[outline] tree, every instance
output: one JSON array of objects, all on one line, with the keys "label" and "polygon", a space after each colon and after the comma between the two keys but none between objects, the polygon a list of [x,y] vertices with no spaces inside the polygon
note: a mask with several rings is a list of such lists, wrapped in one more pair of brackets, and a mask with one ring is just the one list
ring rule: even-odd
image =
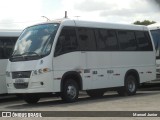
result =
[{"label": "tree", "polygon": [[140,22],[142,21],[137,21],[132,24],[139,25],[145,25],[146,26],[156,23],[155,21],[143,20],[145,21]]}]

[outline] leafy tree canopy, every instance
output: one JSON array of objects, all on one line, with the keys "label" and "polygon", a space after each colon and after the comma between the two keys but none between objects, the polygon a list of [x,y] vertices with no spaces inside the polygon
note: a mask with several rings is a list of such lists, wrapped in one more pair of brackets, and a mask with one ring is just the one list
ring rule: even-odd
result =
[{"label": "leafy tree canopy", "polygon": [[156,23],[155,21],[145,20],[143,21],[136,21],[132,24],[139,25],[145,25],[146,26]]}]

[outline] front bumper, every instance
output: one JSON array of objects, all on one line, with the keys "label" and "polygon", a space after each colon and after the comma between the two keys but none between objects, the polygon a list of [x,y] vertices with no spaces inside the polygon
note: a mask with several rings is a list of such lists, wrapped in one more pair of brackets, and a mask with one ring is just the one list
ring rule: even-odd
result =
[{"label": "front bumper", "polygon": [[38,75],[31,76],[30,78],[20,78],[24,80],[24,83],[18,83],[14,82],[16,81],[16,79],[12,79],[12,77],[8,77],[6,78],[7,80],[7,85],[8,93],[45,93],[54,92],[53,74],[53,72],[50,72],[46,73]]}]

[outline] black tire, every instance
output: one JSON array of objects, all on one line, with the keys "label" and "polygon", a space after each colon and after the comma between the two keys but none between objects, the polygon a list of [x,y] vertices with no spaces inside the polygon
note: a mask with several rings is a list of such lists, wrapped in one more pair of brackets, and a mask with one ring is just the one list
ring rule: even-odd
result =
[{"label": "black tire", "polygon": [[103,96],[105,92],[104,90],[88,90],[86,91],[89,96],[93,98],[98,98],[103,97]]},{"label": "black tire", "polygon": [[63,88],[61,94],[61,96],[62,100],[68,103],[71,103],[77,101],[79,94],[79,88],[77,82],[71,79],[67,79],[69,80],[66,80],[66,82],[64,82]]},{"label": "black tire", "polygon": [[24,101],[28,103],[29,104],[36,104],[40,99],[39,95],[35,94],[24,94],[23,97]]},{"label": "black tire", "polygon": [[125,84],[124,87],[119,88],[117,91],[120,96],[126,96],[135,95],[137,90],[137,82],[136,77],[132,75],[128,75],[125,80]]}]

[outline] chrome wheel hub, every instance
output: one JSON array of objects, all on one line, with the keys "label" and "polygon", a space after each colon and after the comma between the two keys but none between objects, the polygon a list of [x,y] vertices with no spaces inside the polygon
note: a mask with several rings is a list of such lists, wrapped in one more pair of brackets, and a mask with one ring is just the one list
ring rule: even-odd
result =
[{"label": "chrome wheel hub", "polygon": [[76,89],[73,85],[69,85],[67,89],[67,95],[71,98],[75,98],[77,93]]},{"label": "chrome wheel hub", "polygon": [[130,92],[134,92],[136,87],[135,82],[132,80],[131,79],[128,83],[128,89]]}]

